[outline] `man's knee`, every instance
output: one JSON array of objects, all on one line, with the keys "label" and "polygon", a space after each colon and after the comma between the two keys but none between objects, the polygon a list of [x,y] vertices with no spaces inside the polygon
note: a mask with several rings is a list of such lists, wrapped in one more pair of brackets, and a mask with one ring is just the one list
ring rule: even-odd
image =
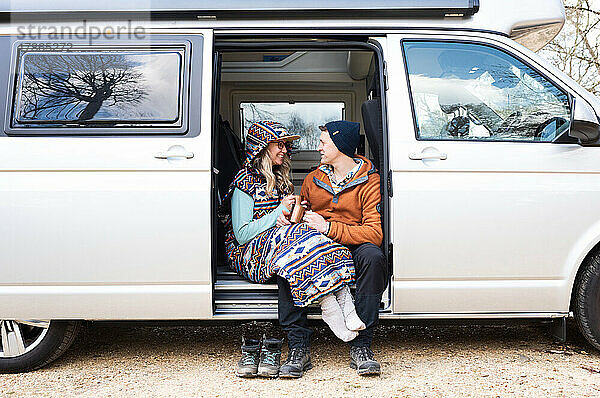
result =
[{"label": "man's knee", "polygon": [[357,283],[358,293],[369,294],[381,294],[386,288],[388,280],[387,263],[386,258],[381,249],[377,246],[371,243],[364,243],[356,248],[352,253],[357,275]]},{"label": "man's knee", "polygon": [[377,246],[371,243],[364,243],[355,249],[352,254],[357,272],[358,274],[374,272],[378,274],[383,273],[387,273],[386,258],[381,249]]}]

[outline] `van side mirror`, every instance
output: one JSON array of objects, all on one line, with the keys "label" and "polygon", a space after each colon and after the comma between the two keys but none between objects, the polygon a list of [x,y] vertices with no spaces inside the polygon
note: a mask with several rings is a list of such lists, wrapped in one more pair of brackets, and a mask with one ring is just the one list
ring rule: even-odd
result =
[{"label": "van side mirror", "polygon": [[571,98],[571,121],[568,135],[579,140],[581,144],[592,144],[597,142],[600,137],[600,122],[593,108],[583,99],[578,100],[574,95]]}]

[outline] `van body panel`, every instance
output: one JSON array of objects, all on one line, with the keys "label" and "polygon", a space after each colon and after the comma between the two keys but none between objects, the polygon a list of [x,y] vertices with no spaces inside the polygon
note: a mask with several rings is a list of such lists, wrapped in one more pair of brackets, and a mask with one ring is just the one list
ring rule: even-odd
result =
[{"label": "van body panel", "polygon": [[122,284],[103,284],[93,285],[87,284],[65,285],[0,286],[0,316],[4,319],[75,319],[98,320],[143,320],[162,319],[167,320],[190,319],[210,319],[212,315],[212,308],[210,299],[212,287],[209,282],[194,284],[177,283],[173,284]]},{"label": "van body panel", "polygon": [[[0,214],[4,221],[1,226],[0,261],[4,264],[19,264],[3,274],[2,284],[111,283],[146,283],[209,282],[209,263],[203,258],[196,256],[197,250],[208,250],[209,234],[201,228],[205,215],[195,208],[208,208],[209,188],[200,184],[209,180],[209,172],[154,171],[150,172],[130,171],[102,172],[82,168],[77,172],[25,172],[3,171],[0,181]],[[46,162],[49,156],[41,156]]]},{"label": "van body panel", "polygon": [[[400,315],[444,313],[483,314],[516,312],[520,313],[535,312],[557,312],[568,313],[568,306],[564,307],[562,298],[568,290],[568,280],[536,280],[532,279],[484,280],[394,280],[394,297],[396,301],[395,312]],[[442,302],[438,302],[437,295],[443,298]],[[536,307],[536,311],[531,310]]]},{"label": "van body panel", "polygon": [[[0,213],[3,220],[0,230],[4,238],[0,243],[0,263],[4,264],[0,285],[0,319],[27,317],[49,319],[151,319],[207,318],[212,315],[211,262],[211,231],[208,227],[211,211],[211,156],[212,30],[195,31],[204,38],[202,47],[196,47],[203,60],[195,78],[201,80],[202,113],[190,109],[189,116],[201,133],[190,137],[157,136],[99,137],[88,136],[66,137],[3,137],[0,149]],[[192,154],[190,158],[163,157],[179,150]]]}]

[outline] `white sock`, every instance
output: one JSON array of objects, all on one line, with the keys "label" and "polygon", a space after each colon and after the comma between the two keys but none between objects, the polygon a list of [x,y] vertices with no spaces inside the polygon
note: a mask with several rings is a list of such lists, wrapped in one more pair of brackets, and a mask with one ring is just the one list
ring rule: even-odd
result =
[{"label": "white sock", "polygon": [[364,330],[366,326],[362,320],[358,316],[353,302],[353,298],[351,294],[350,289],[347,284],[343,288],[335,293],[336,298],[341,308],[345,321],[346,326],[349,330],[354,331]]},{"label": "white sock", "polygon": [[358,332],[349,330],[346,326],[343,314],[334,294],[329,294],[321,299],[320,303],[322,311],[322,318],[328,325],[335,335],[343,341],[347,342],[352,340],[358,336]]}]

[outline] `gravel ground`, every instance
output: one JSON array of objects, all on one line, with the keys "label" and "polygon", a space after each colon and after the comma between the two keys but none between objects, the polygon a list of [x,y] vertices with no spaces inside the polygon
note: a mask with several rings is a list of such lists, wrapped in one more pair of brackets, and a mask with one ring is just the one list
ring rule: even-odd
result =
[{"label": "gravel ground", "polygon": [[239,379],[233,374],[239,355],[240,336],[259,337],[264,331],[277,337],[279,330],[269,323],[248,323],[219,326],[140,327],[99,324],[89,324],[68,352],[56,362],[38,371],[26,374],[0,375],[0,397],[129,396],[211,396],[219,397],[240,396],[420,396],[600,396],[600,353],[595,352],[576,331],[573,324],[569,324],[569,339],[565,345],[553,341],[541,325],[483,326],[415,326],[385,325],[378,329],[373,349],[383,368],[381,377],[358,377],[348,366],[348,348],[323,327],[317,328],[312,347],[314,367],[300,380],[278,379]]}]

